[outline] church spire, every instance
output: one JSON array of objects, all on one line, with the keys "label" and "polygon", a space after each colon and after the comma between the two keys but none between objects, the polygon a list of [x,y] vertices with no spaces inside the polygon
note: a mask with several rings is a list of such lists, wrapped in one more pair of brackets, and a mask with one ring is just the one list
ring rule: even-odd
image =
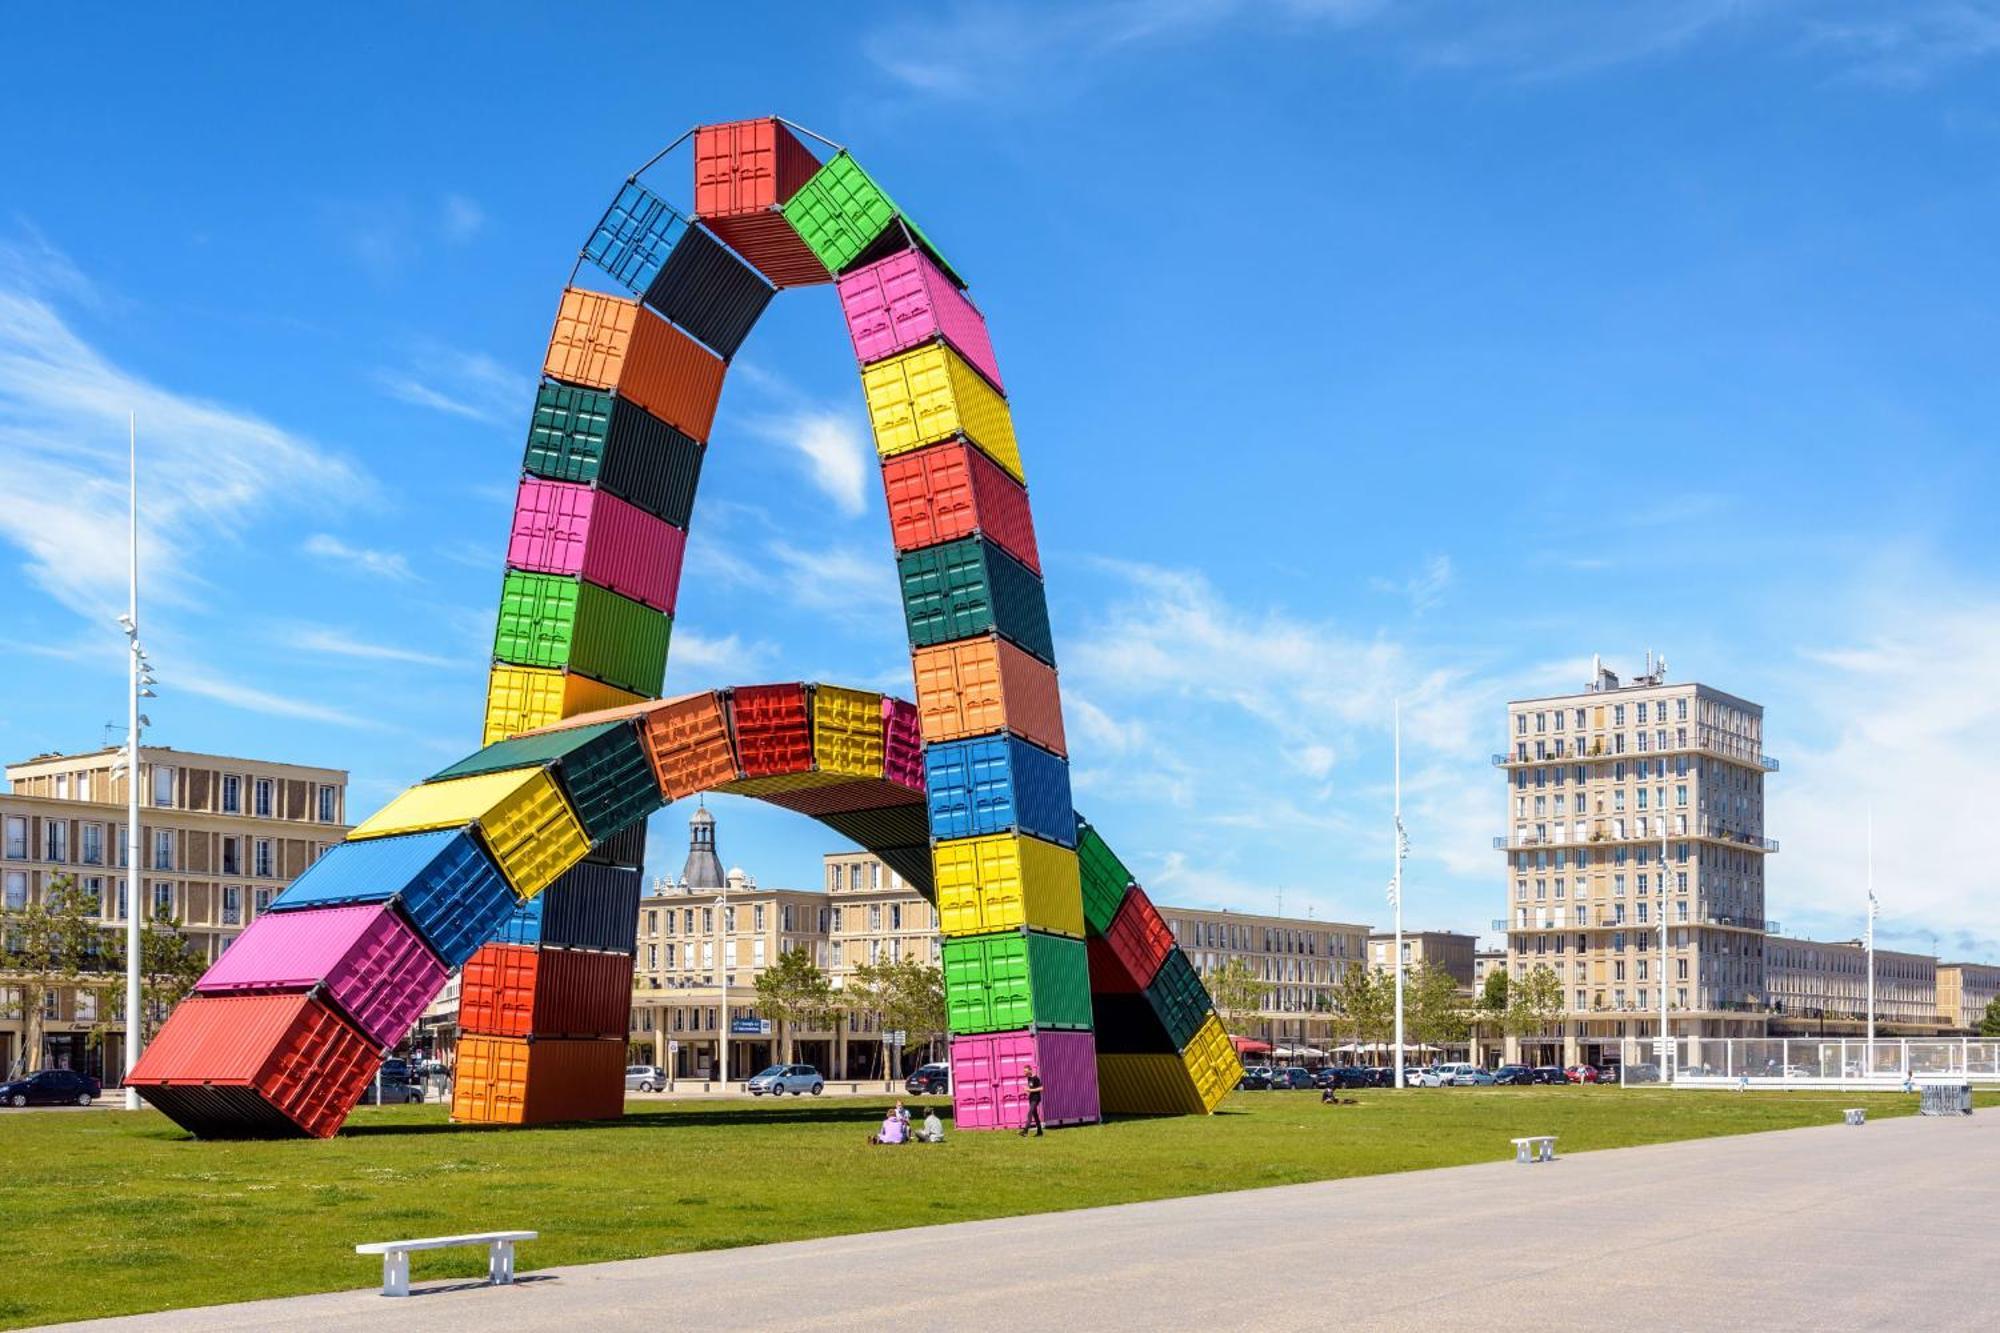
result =
[{"label": "church spire", "polygon": [[690,819],[690,847],[681,876],[682,886],[699,889],[721,889],[724,885],[724,871],[716,849],[714,816],[706,810],[705,803],[698,802],[698,808]]}]

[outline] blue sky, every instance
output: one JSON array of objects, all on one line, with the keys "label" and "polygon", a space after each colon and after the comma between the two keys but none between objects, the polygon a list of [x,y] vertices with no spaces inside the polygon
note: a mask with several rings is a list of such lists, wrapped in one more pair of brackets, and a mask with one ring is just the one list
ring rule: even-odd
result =
[{"label": "blue sky", "polygon": [[[1583,682],[1592,652],[1629,671],[1643,655],[1767,705],[1773,918],[1831,936],[1859,930],[1863,817],[1872,807],[1889,939],[2000,958],[2000,900],[1986,843],[2000,742],[1994,348],[2000,345],[2000,5],[1984,1],[1570,4],[1164,1],[1090,6],[872,6],[866,20],[786,6],[781,20],[613,4],[581,29],[543,7],[283,14],[247,28],[222,10],[21,15],[0,114],[12,131],[0,201],[0,456],[15,481],[0,516],[9,615],[0,634],[0,752],[88,749],[121,717],[124,411],[138,410],[149,481],[147,637],[163,681],[153,741],[350,768],[358,813],[473,747],[512,486],[542,344],[574,250],[626,173],[695,122],[777,112],[851,146],[967,273],[994,332],[1031,478],[1070,721],[1078,800],[1163,900],[1384,922],[1391,700],[1404,700],[1410,923],[1480,930],[1498,913],[1503,701]],[[804,677],[908,690],[890,547],[852,365],[830,293],[782,298],[738,359],[703,482],[668,686]],[[722,852],[767,883],[812,884],[831,836],[788,814],[725,801]],[[652,867],[678,868],[685,812],[655,816]],[[655,178],[685,200],[685,154]]]}]

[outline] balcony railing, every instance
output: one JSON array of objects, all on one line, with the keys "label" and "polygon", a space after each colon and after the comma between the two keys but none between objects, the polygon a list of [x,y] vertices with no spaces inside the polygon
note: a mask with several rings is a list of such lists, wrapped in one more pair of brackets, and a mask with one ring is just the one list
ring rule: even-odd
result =
[{"label": "balcony railing", "polygon": [[[1598,828],[1581,837],[1561,832],[1544,837],[1531,832],[1512,838],[1505,835],[1494,836],[1491,841],[1494,850],[1514,848],[1625,843],[1650,845],[1660,841],[1662,834],[1656,830],[1621,833],[1608,829]],[[1731,828],[1709,819],[1700,819],[1689,829],[1672,828],[1664,836],[1670,841],[1702,840],[1723,842],[1777,853],[1780,845],[1778,841]]]}]

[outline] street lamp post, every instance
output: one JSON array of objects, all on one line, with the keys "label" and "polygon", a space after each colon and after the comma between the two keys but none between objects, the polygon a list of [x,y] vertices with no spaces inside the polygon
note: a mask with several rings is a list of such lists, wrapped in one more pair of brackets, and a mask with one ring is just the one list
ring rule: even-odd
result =
[{"label": "street lamp post", "polygon": [[[1669,862],[1668,819],[1664,809],[1665,786],[1663,781],[1656,794],[1662,799],[1658,816],[1660,827],[1660,864],[1657,879],[1659,946],[1658,954],[1659,966],[1660,1049],[1658,1057],[1662,1083],[1670,1081],[1671,1046],[1668,997],[1668,866]],[[1665,777],[1665,763],[1661,758],[1661,776]]]},{"label": "street lamp post", "polygon": [[1394,912],[1394,952],[1391,960],[1394,982],[1394,1084],[1399,1089],[1405,1087],[1405,981],[1402,955],[1403,945],[1403,865],[1408,853],[1408,841],[1400,815],[1400,699],[1395,702],[1394,721],[1394,859],[1389,895]]},{"label": "street lamp post", "polygon": [[138,513],[136,443],[136,415],[128,416],[130,509],[129,524],[128,611],[117,619],[128,640],[128,726],[124,765],[128,789],[126,855],[126,946],[125,1103],[127,1110],[139,1110],[140,1101],[130,1077],[138,1061],[143,1043],[142,988],[142,945],[140,887],[140,744],[142,727],[151,725],[150,718],[140,712],[140,699],[155,697],[152,667],[138,636]]},{"label": "street lamp post", "polygon": [[729,947],[731,940],[728,924],[727,876],[715,901],[717,913],[717,928],[720,941],[718,964],[721,1000],[718,1027],[719,1067],[721,1089],[726,1092],[729,1084],[729,1042],[731,1023],[729,1000]]},{"label": "street lamp post", "polygon": [[1872,808],[1867,815],[1866,852],[1867,926],[1866,933],[1867,979],[1866,1039],[1868,1046],[1865,1068],[1873,1070],[1872,1048],[1875,1038],[1875,925],[1880,908],[1873,884]]}]

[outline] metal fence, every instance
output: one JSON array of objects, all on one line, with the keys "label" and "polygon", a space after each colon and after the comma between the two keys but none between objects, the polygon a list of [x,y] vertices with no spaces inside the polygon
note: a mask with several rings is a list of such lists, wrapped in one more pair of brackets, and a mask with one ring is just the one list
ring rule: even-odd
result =
[{"label": "metal fence", "polygon": [[1663,1062],[1656,1039],[1628,1039],[1623,1043],[1621,1075],[1625,1082],[1664,1081],[1677,1087],[1820,1088],[1898,1088],[1945,1082],[2000,1086],[2000,1040],[1961,1038],[1868,1040],[1812,1037],[1707,1039],[1676,1037]]}]

